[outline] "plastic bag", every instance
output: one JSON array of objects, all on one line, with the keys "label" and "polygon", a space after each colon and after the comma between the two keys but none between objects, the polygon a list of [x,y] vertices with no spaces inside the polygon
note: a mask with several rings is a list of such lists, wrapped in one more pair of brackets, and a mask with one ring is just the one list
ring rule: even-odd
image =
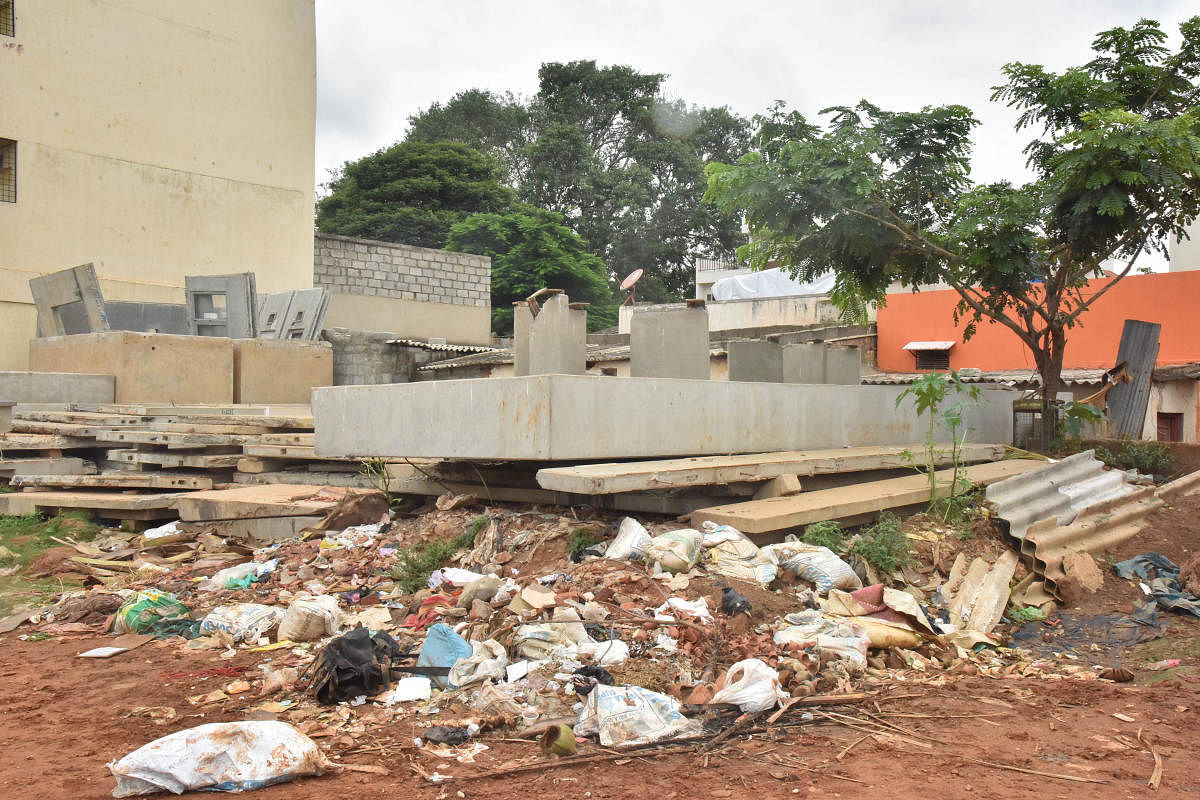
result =
[{"label": "plastic bag", "polygon": [[152,590],[140,591],[120,605],[116,613],[114,621],[114,633],[147,633],[159,620],[185,617],[190,613],[189,609],[172,594]]},{"label": "plastic bag", "polygon": [[451,669],[448,678],[450,685],[458,688],[471,686],[489,679],[498,682],[505,680],[508,657],[504,647],[498,642],[490,639],[482,642],[471,642],[473,652],[470,657],[458,660]]},{"label": "plastic bag", "polygon": [[[778,575],[778,566],[760,555],[760,549],[751,541],[742,534],[729,526],[719,526],[704,534],[704,547],[709,547],[704,556],[708,570],[725,576],[755,582],[766,588]],[[709,545],[710,539],[714,544]]]},{"label": "plastic bag", "polygon": [[597,642],[591,641],[582,643],[575,646],[576,655],[590,657],[597,666],[614,666],[624,663],[628,658],[630,653],[629,646],[623,641],[619,639],[615,639],[605,642]]},{"label": "plastic bag", "polygon": [[813,583],[820,595],[825,595],[834,588],[850,591],[862,588],[862,583],[851,567],[828,548],[795,541],[787,541],[778,544],[768,545],[760,549],[760,557],[794,573],[799,577]]},{"label": "plastic bag", "polygon": [[780,684],[778,672],[759,659],[747,659],[734,664],[727,673],[726,686],[714,694],[710,703],[724,703],[737,704],[742,712],[762,712],[786,701],[790,697]]},{"label": "plastic bag", "polygon": [[265,635],[279,623],[285,611],[277,607],[250,603],[239,603],[215,608],[202,620],[200,627],[202,634],[209,634],[220,631],[230,634],[235,643],[244,641],[253,642]]},{"label": "plastic bag", "polygon": [[681,714],[679,701],[671,697],[637,686],[607,686],[600,683],[590,692],[575,728],[575,733],[580,736],[598,734],[600,743],[605,746],[642,744],[680,736],[696,735],[702,731],[698,721],[688,719]]},{"label": "plastic bag", "polygon": [[197,585],[197,589],[201,591],[213,591],[225,589],[243,589],[258,581],[274,570],[277,563],[277,558],[264,562],[248,562],[223,569]]},{"label": "plastic bag", "polygon": [[621,522],[617,536],[606,548],[605,557],[609,559],[622,560],[640,560],[644,558],[646,546],[651,538],[647,530],[638,522],[632,518],[626,517]]},{"label": "plastic bag", "polygon": [[289,640],[299,642],[316,640],[336,633],[341,624],[342,614],[335,597],[327,595],[313,596],[306,593],[299,593],[284,613],[280,621],[276,637],[277,641]]},{"label": "plastic bag", "polygon": [[648,563],[657,563],[662,570],[676,573],[689,571],[698,562],[703,535],[698,531],[689,528],[665,533],[652,538],[645,547],[645,558]]},{"label": "plastic bag", "polygon": [[[710,521],[703,521],[701,525],[704,547],[713,547],[725,542],[738,541],[750,542],[748,538],[741,532],[729,525],[719,525]],[[759,549],[755,546],[755,551]]]},{"label": "plastic bag", "polygon": [[[461,659],[471,658],[473,651],[471,645],[444,623],[437,623],[430,627],[418,656],[417,665],[422,666],[452,667]],[[444,689],[448,684],[447,678],[435,675],[432,679],[435,685]]]},{"label": "plastic bag", "polygon": [[801,622],[774,634],[774,642],[779,645],[793,644],[812,646],[825,658],[842,659],[850,662],[857,671],[867,666],[867,652],[872,643],[867,630],[861,625],[843,618],[834,619],[822,616],[819,612],[810,610],[799,614],[789,614],[786,620]]},{"label": "plastic bag", "polygon": [[306,776],[319,775],[332,766],[315,743],[290,725],[279,721],[243,721],[205,724],[156,739],[107,766],[118,782],[112,796],[119,798],[168,791],[177,794],[190,790],[211,789],[226,791],[252,790]]},{"label": "plastic bag", "polygon": [[682,598],[672,597],[655,609],[655,620],[674,622],[676,618],[668,612],[674,611],[690,616],[705,622],[711,622],[713,618],[707,604],[707,599],[703,596],[694,601],[688,601]]}]

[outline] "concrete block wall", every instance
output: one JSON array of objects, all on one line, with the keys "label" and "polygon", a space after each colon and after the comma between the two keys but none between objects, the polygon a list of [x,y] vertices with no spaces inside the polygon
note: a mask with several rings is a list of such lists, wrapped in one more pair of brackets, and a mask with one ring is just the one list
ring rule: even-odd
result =
[{"label": "concrete block wall", "polygon": [[326,234],[316,234],[315,241],[313,285],[339,293],[367,295],[414,301],[481,307],[490,307],[490,257]]},{"label": "concrete block wall", "polygon": [[423,349],[387,343],[400,337],[395,333],[359,331],[339,327],[325,330],[321,336],[333,346],[333,385],[358,385],[402,383],[418,380],[416,370],[421,366],[438,358],[454,354],[442,354]]}]

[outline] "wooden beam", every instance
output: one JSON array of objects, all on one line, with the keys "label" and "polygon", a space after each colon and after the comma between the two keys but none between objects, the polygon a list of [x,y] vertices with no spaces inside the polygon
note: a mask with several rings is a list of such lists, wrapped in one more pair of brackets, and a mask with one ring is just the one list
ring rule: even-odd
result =
[{"label": "wooden beam", "polygon": [[[715,456],[635,462],[606,463],[541,469],[537,474],[538,484],[547,489],[593,495],[745,482],[766,481],[784,475],[808,476],[904,467],[911,463],[902,455],[907,451],[921,459],[922,444],[907,446],[878,446],[726,456]],[[1005,447],[997,444],[967,444],[962,448],[962,463],[993,461],[1003,458]],[[939,449],[937,459],[938,465],[952,463],[948,447]]]}]

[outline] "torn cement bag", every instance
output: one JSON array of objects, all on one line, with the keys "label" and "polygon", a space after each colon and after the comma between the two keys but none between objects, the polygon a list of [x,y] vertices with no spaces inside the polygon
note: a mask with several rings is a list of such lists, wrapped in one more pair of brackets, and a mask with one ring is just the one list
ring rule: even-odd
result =
[{"label": "torn cement bag", "polygon": [[758,547],[741,533],[728,526],[720,526],[704,533],[704,546],[708,547],[703,556],[706,566],[710,571],[729,577],[755,582],[765,587],[778,576],[778,566],[760,557]]},{"label": "torn cement bag", "polygon": [[[560,647],[570,648],[593,641],[587,633],[575,609],[555,608],[552,618],[556,624],[538,623],[523,625],[518,628],[513,643],[514,654],[520,658],[536,661],[547,659],[554,649]],[[575,625],[569,623],[579,620]]]},{"label": "torn cement bag", "polygon": [[866,628],[845,618],[820,616],[820,612],[808,610],[797,614],[790,614],[784,619],[797,623],[774,634],[774,642],[779,645],[791,644],[815,648],[824,658],[848,660],[856,669],[865,669],[868,649],[871,645]]},{"label": "torn cement bag", "polygon": [[696,735],[701,732],[701,723],[682,716],[679,701],[672,697],[637,686],[607,686],[600,683],[590,692],[575,728],[575,733],[580,736],[598,735],[600,744],[604,746],[644,744],[674,737]]},{"label": "torn cement bag", "polygon": [[833,588],[852,590],[862,588],[862,583],[851,567],[828,548],[794,541],[785,542],[766,546],[760,549],[760,558],[792,572],[802,579],[812,582],[820,595],[825,595]]},{"label": "torn cement bag", "polygon": [[459,688],[468,687],[490,680],[498,682],[505,680],[505,672],[508,662],[508,657],[504,647],[499,642],[490,639],[482,642],[470,642],[474,653],[468,658],[459,659],[451,669],[448,678],[451,685]]},{"label": "torn cement bag", "polygon": [[595,665],[604,667],[622,664],[628,659],[630,653],[629,646],[623,641],[618,638],[603,642],[590,641],[575,645],[576,656],[590,657]]},{"label": "torn cement bag", "polygon": [[299,593],[284,613],[280,621],[276,636],[277,641],[288,640],[298,642],[311,641],[335,634],[341,625],[342,613],[336,598],[330,595],[313,596],[306,593]]},{"label": "torn cement bag", "polygon": [[235,642],[254,642],[264,636],[278,624],[284,615],[284,611],[277,607],[251,603],[239,603],[215,608],[201,621],[200,629],[202,634],[221,632],[228,633]]},{"label": "torn cement bag", "polygon": [[648,564],[656,564],[664,571],[676,573],[689,571],[698,562],[703,535],[692,528],[668,532],[652,538],[645,548],[645,558]]},{"label": "torn cement bag", "polygon": [[622,520],[617,535],[605,550],[605,558],[617,560],[641,560],[645,554],[645,548],[651,538],[647,530],[638,522],[631,518],[627,517]]},{"label": "torn cement bag", "polygon": [[710,702],[735,704],[744,712],[762,712],[790,699],[788,693],[782,689],[777,671],[759,659],[752,658],[737,662],[729,669],[726,679],[726,686],[714,694]]},{"label": "torn cement bag", "polygon": [[145,633],[153,628],[155,624],[164,619],[173,619],[185,617],[189,614],[189,609],[175,595],[154,590],[139,591],[120,605],[114,619],[114,633]]},{"label": "torn cement bag", "polygon": [[118,782],[112,796],[119,798],[167,791],[177,794],[192,790],[246,791],[256,789],[306,776],[320,775],[332,766],[315,743],[290,725],[279,721],[242,721],[206,724],[174,733],[151,742],[107,766]]}]

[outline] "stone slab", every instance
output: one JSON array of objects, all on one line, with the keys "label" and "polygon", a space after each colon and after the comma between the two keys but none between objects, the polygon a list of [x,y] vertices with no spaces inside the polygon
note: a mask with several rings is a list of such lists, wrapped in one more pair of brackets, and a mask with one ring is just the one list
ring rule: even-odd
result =
[{"label": "stone slab", "polygon": [[[354,457],[374,456],[509,460],[589,460],[756,453],[872,445],[905,445],[923,438],[926,427],[907,403],[897,409],[896,399],[904,387],[807,385],[588,376],[542,375],[522,377],[455,380],[370,386],[325,387],[313,390],[316,455]],[[1011,442],[1013,391],[984,390],[981,405],[967,414],[970,441]],[[937,432],[942,441],[950,438],[945,431]]]},{"label": "stone slab", "polygon": [[29,361],[35,371],[115,375],[115,396],[106,402],[128,403],[229,404],[233,402],[233,345],[229,338],[188,336],[121,331],[31,339],[29,346]]},{"label": "stone slab", "polygon": [[234,403],[309,403],[312,387],[333,385],[333,347],[327,342],[315,342],[280,339],[237,339],[233,343],[234,383]]},{"label": "stone slab", "polygon": [[2,371],[0,375],[0,401],[24,404],[71,403],[112,403],[115,397],[115,377],[110,374],[91,374],[70,372],[30,371]]}]

